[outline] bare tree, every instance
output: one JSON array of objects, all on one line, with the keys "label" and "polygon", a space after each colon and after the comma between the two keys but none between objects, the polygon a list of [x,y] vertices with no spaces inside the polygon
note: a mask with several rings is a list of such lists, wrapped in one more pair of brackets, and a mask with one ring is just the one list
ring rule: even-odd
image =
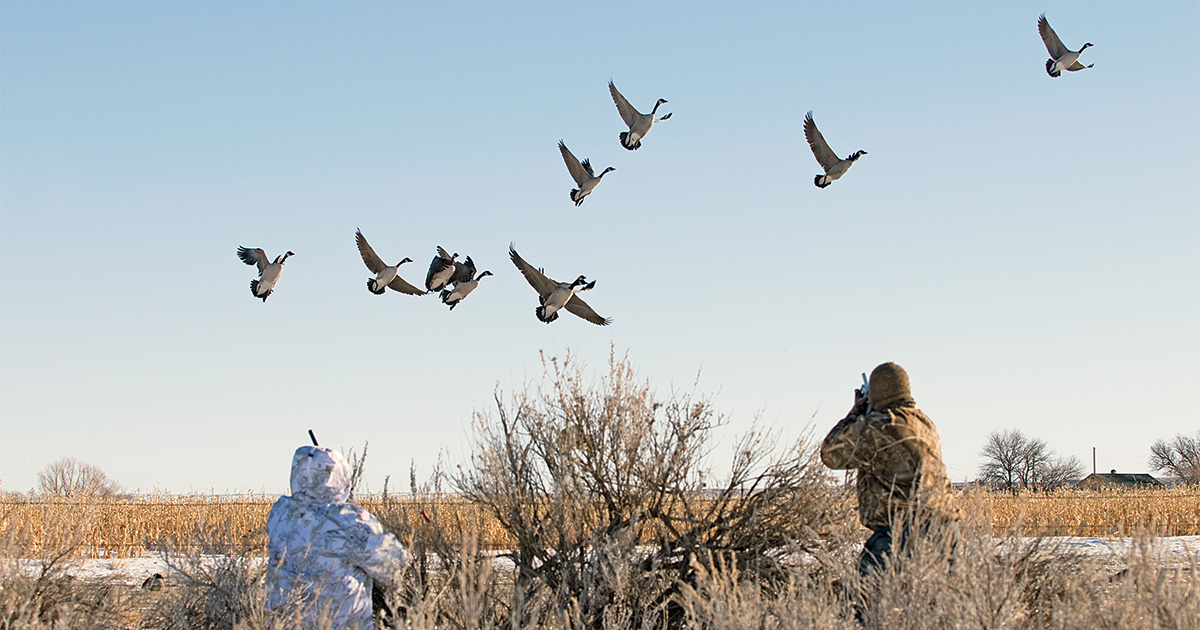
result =
[{"label": "bare tree", "polygon": [[1082,475],[1083,467],[1077,458],[1056,455],[1043,440],[1029,437],[1015,429],[992,431],[979,454],[985,459],[980,469],[980,481],[1006,490],[1035,489],[1049,489],[1061,486],[1071,479]]},{"label": "bare tree", "polygon": [[1168,473],[1185,483],[1192,484],[1200,483],[1200,430],[1193,436],[1178,434],[1170,441],[1159,439],[1152,444],[1149,464],[1152,470]]},{"label": "bare tree", "polygon": [[72,457],[66,457],[48,465],[38,473],[38,487],[42,493],[58,496],[70,497],[77,496],[112,496],[121,493],[120,484],[108,477],[97,465],[77,460]]}]

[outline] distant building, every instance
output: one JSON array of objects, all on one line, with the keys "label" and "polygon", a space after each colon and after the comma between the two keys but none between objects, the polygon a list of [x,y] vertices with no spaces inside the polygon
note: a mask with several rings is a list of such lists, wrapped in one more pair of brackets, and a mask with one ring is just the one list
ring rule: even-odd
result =
[{"label": "distant building", "polygon": [[1115,469],[1107,473],[1093,473],[1077,483],[1074,487],[1080,490],[1125,489],[1140,487],[1164,487],[1164,484],[1151,475],[1144,473],[1118,473]]}]

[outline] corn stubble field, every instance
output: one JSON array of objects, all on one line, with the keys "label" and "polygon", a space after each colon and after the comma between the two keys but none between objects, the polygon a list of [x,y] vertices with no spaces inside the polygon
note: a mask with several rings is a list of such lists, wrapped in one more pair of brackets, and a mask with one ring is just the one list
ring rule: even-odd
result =
[{"label": "corn stubble field", "polygon": [[[660,400],[624,360],[615,359],[596,384],[569,358],[546,360],[546,382],[477,413],[472,458],[453,479],[440,474],[408,494],[357,498],[409,547],[413,561],[386,598],[400,617],[389,620],[394,628],[710,628],[716,630],[739,628],[1200,628],[1200,590],[1196,558],[1168,564],[1156,550],[1156,536],[1200,535],[1200,489],[1002,494],[972,491],[959,496],[964,518],[959,527],[928,530],[881,572],[862,578],[854,566],[865,532],[858,525],[852,488],[833,482],[810,437],[781,450],[769,434],[753,432],[742,438],[721,488],[700,488],[703,458],[722,418],[701,394],[681,394]],[[269,614],[264,610],[265,519],[275,496],[237,497],[140,496],[128,499],[8,499],[0,504],[0,628],[297,628],[300,606]],[[104,579],[74,579],[69,569],[83,557],[123,557],[148,553],[160,555],[173,571],[162,591],[148,591]],[[1048,536],[1134,536],[1128,557],[1114,560],[1070,553]]]},{"label": "corn stubble field", "polygon": [[[0,499],[0,532],[25,529],[30,535],[20,553],[27,558],[60,546],[77,535],[84,541],[78,553],[87,557],[127,558],[153,552],[164,544],[174,549],[188,549],[198,527],[212,526],[226,538],[222,543],[242,547],[265,557],[267,541],[262,534],[271,505],[277,497],[246,494],[242,496],[192,496],[146,495],[123,499],[83,498]],[[996,536],[1124,536],[1138,532],[1151,532],[1163,536],[1200,536],[1200,488],[1158,489],[1000,493],[977,491],[960,495],[960,503],[982,514]],[[407,521],[425,520],[420,515],[423,510],[452,539],[469,533],[478,538],[481,547],[490,550],[512,549],[514,542],[492,513],[458,495],[365,496],[355,500],[373,513],[404,514]],[[79,523],[81,531],[60,524]]]}]

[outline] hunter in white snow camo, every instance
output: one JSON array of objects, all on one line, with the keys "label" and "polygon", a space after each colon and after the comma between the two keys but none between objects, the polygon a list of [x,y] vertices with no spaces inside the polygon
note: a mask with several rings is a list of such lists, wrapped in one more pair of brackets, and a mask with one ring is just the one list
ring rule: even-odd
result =
[{"label": "hunter in white snow camo", "polygon": [[320,446],[302,446],[295,451],[291,471],[291,496],[280,497],[271,508],[267,523],[269,542],[268,591],[267,608],[273,610],[293,604],[304,606],[301,612],[310,623],[329,619],[335,628],[372,629],[372,589],[374,581],[386,586],[397,581],[408,559],[407,551],[397,538],[383,529],[379,521],[361,506],[347,502],[350,490],[350,467],[338,451]]}]

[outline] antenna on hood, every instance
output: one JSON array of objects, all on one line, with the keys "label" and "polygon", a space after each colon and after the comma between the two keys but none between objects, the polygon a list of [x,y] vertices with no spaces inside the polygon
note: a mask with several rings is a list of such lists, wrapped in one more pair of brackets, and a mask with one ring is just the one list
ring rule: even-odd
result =
[{"label": "antenna on hood", "polygon": [[312,442],[313,446],[319,446],[318,442],[312,429],[308,429],[308,434]]}]

